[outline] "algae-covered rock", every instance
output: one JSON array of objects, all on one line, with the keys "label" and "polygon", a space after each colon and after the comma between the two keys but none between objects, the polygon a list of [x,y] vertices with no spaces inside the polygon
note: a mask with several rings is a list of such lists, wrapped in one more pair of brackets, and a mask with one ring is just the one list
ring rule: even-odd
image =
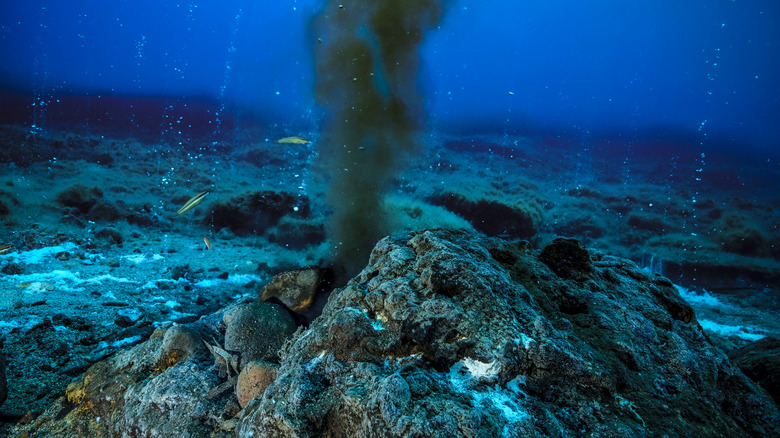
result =
[{"label": "algae-covered rock", "polygon": [[204,218],[203,223],[208,226],[213,226],[217,228],[228,228],[237,235],[262,234],[269,228],[279,223],[281,218],[288,215],[295,218],[307,218],[310,213],[309,199],[305,196],[299,196],[285,192],[265,191],[258,192],[248,192],[242,195],[231,198],[226,201],[216,201],[209,206],[209,214]]},{"label": "algae-covered rock", "polygon": [[475,229],[490,236],[507,236],[511,238],[530,238],[535,234],[542,219],[542,211],[539,205],[533,200],[525,200],[509,203],[501,199],[483,198],[472,199],[459,193],[446,191],[427,198],[434,205],[443,206],[448,210],[459,215],[469,221]]},{"label": "algae-covered rock", "polygon": [[61,206],[74,208],[82,214],[86,214],[103,196],[102,190],[98,186],[89,187],[83,184],[78,183],[69,187],[62,191],[57,195],[56,200]]},{"label": "algae-covered rock", "polygon": [[776,403],[780,403],[780,339],[768,337],[756,341],[735,350],[729,351],[728,355],[740,368],[745,374],[763,387],[772,397]]},{"label": "algae-covered rock", "polygon": [[583,244],[574,239],[560,238],[556,238],[542,250],[539,256],[539,260],[546,264],[551,270],[561,277],[575,279],[586,278],[588,274],[592,271],[592,266],[589,253]]}]

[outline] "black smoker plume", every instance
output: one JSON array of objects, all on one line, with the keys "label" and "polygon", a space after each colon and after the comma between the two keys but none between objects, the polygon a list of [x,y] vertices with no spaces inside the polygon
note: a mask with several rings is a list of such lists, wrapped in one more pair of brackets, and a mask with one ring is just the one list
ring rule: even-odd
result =
[{"label": "black smoker plume", "polygon": [[341,0],[329,2],[324,11],[315,18],[313,30],[318,38],[314,49],[316,64],[316,99],[326,112],[326,124],[320,143],[320,158],[332,175],[327,200],[333,211],[328,228],[330,240],[334,246],[334,264],[351,277],[367,262],[369,253],[376,241],[392,231],[383,208],[383,198],[391,181],[403,168],[403,164],[418,147],[418,138],[424,113],[417,85],[419,62],[418,49],[425,31],[436,25],[442,13],[442,2],[438,0]]}]

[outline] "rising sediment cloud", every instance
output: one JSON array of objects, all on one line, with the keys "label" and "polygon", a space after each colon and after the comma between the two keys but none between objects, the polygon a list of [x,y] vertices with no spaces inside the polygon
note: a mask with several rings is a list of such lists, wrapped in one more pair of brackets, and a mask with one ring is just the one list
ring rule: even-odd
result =
[{"label": "rising sediment cloud", "polygon": [[353,275],[367,262],[370,250],[378,240],[391,232],[390,223],[383,208],[383,201],[390,182],[403,169],[403,165],[419,147],[417,138],[425,115],[417,84],[419,61],[418,49],[426,30],[436,25],[442,12],[442,2],[438,0],[343,0],[329,2],[323,12],[315,18],[313,29],[318,40],[314,48],[316,64],[316,100],[326,111],[325,129],[321,138],[319,156],[332,175],[327,200],[333,211],[329,223],[329,238],[334,247],[334,264],[346,270],[347,275]]}]

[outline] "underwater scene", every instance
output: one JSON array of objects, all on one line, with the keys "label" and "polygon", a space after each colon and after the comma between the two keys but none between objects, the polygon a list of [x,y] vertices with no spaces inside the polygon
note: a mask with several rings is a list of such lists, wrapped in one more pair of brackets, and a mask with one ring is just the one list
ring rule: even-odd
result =
[{"label": "underwater scene", "polygon": [[0,9],[0,437],[780,437],[780,270],[780,2],[765,0],[616,1],[514,0],[300,0],[261,2],[242,0],[5,1]]}]

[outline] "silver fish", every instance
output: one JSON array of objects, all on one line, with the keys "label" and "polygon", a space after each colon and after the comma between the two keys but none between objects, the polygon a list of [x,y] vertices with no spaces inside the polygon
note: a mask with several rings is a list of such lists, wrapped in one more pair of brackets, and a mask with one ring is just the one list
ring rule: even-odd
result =
[{"label": "silver fish", "polygon": [[199,193],[191,198],[178,210],[177,215],[180,215],[192,209],[200,203],[210,192],[208,191],[204,191]]}]

